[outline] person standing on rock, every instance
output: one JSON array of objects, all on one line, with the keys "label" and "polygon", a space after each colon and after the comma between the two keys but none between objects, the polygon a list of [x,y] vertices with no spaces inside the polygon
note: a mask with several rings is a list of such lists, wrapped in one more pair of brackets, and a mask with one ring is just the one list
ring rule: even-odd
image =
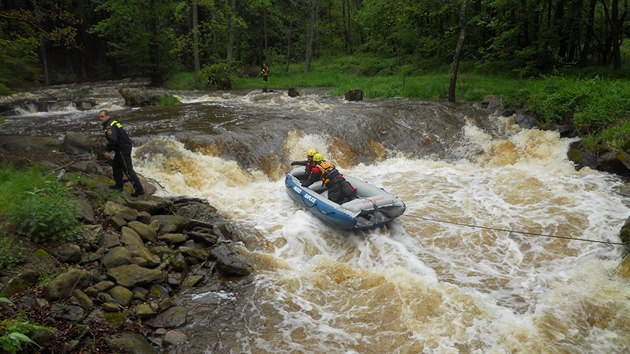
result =
[{"label": "person standing on rock", "polygon": [[101,121],[107,142],[104,155],[107,159],[112,159],[112,152],[114,153],[112,164],[113,175],[115,184],[109,187],[111,189],[122,191],[124,184],[123,175],[126,175],[134,187],[134,191],[131,196],[136,197],[144,194],[144,190],[133,168],[131,158],[132,146],[132,142],[127,133],[123,128],[121,124],[112,118],[107,110],[101,110],[99,113],[99,120]]}]

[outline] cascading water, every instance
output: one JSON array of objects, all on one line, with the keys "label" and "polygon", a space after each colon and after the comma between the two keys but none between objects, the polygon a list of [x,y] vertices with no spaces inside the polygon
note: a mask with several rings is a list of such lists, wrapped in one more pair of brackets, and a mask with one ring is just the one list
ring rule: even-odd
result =
[{"label": "cascading water", "polygon": [[[319,95],[307,95],[293,99],[280,94],[259,94],[186,97],[188,104],[177,108],[150,108],[118,113],[143,144],[135,150],[135,162],[140,173],[159,182],[161,195],[189,195],[206,199],[237,226],[257,268],[253,283],[229,290],[209,286],[194,289],[183,295],[182,302],[191,309],[185,331],[190,343],[180,352],[245,353],[427,353],[487,352],[618,353],[630,351],[630,286],[615,274],[623,249],[611,245],[540,236],[534,234],[619,242],[618,233],[630,210],[616,190],[622,183],[617,177],[588,169],[577,171],[565,156],[570,141],[553,132],[520,129],[507,118],[496,117],[475,106],[452,106],[407,100],[390,100],[353,103]],[[341,231],[330,227],[294,204],[284,190],[283,174],[291,160],[303,159],[304,151],[313,146],[339,165],[344,173],[360,177],[402,198],[408,211],[385,228],[362,232]]]}]

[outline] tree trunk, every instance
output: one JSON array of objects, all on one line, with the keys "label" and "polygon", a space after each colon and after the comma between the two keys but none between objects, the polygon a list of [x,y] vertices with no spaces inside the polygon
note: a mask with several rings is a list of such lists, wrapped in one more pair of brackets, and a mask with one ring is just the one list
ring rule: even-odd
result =
[{"label": "tree trunk", "polygon": [[450,80],[448,94],[448,102],[455,102],[456,98],[456,86],[458,70],[461,52],[463,47],[466,31],[467,24],[466,15],[466,8],[467,0],[462,0],[460,11],[460,33],[454,55],[453,60]]},{"label": "tree trunk", "polygon": [[235,0],[229,0],[229,4],[226,3],[226,8],[228,8],[228,11],[226,11],[227,21],[227,37],[226,56],[226,60],[229,65],[233,60],[233,54],[234,38],[235,34],[233,17],[235,12]]},{"label": "tree trunk", "polygon": [[585,35],[584,42],[580,56],[579,63],[580,66],[586,66],[588,62],[588,57],[590,53],[590,49],[591,41],[594,35],[594,27],[595,9],[597,0],[590,0],[588,12],[587,16],[586,31]]},{"label": "tree trunk", "polygon": [[289,69],[290,62],[291,56],[291,47],[292,43],[293,27],[293,19],[289,19],[289,25],[287,37],[287,44],[286,49],[285,64],[284,73],[288,73]]},{"label": "tree trunk", "polygon": [[309,21],[307,24],[307,29],[305,45],[305,55],[304,70],[304,74],[309,74],[312,59],[314,39],[315,35],[316,23],[316,18],[317,0],[309,0]]},{"label": "tree trunk", "polygon": [[192,12],[192,23],[193,45],[193,56],[195,76],[196,81],[200,81],[200,70],[199,47],[199,36],[198,21],[198,17],[197,0],[192,0],[191,8]]}]

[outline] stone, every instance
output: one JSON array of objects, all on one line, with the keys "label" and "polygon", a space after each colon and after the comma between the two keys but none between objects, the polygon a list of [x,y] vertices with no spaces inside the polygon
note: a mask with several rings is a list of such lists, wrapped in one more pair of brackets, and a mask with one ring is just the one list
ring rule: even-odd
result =
[{"label": "stone", "polygon": [[109,281],[102,281],[92,286],[99,292],[105,291],[111,288],[116,285],[113,282]]},{"label": "stone", "polygon": [[131,302],[133,298],[133,294],[132,291],[124,287],[120,286],[116,286],[111,289],[108,292],[117,303],[123,306],[128,306]]},{"label": "stone", "polygon": [[194,287],[202,281],[204,277],[201,275],[190,275],[184,279],[181,286],[184,288],[189,288]]},{"label": "stone", "polygon": [[135,200],[130,200],[128,203],[129,206],[139,211],[140,212],[144,212],[151,215],[163,213],[168,212],[173,203],[167,200],[154,197],[150,199],[143,200],[139,199]]},{"label": "stone", "polygon": [[82,257],[83,253],[79,245],[68,243],[66,244],[62,244],[57,247],[53,252],[53,253],[60,262],[75,263],[80,262]]},{"label": "stone", "polygon": [[105,312],[117,312],[120,310],[120,306],[118,303],[114,302],[107,302],[102,304],[102,307]]},{"label": "stone", "polygon": [[79,289],[75,289],[72,293],[72,294],[77,301],[77,303],[76,304],[80,306],[84,309],[91,309],[94,305],[93,301],[86,293]]},{"label": "stone", "polygon": [[9,281],[0,288],[0,296],[3,296],[9,298],[16,293],[24,291],[33,286],[38,282],[40,278],[38,272],[33,269],[27,269],[25,270],[9,280]]},{"label": "stone", "polygon": [[176,330],[170,330],[165,333],[163,341],[164,345],[168,346],[170,345],[174,346],[178,346],[186,342],[187,341],[187,337],[185,334],[180,331]]},{"label": "stone", "polygon": [[144,304],[138,304],[135,309],[135,313],[137,317],[142,318],[147,318],[152,316],[155,315],[155,312],[151,306],[143,303]]},{"label": "stone", "polygon": [[157,350],[153,348],[149,342],[141,334],[133,333],[119,333],[106,338],[106,343],[113,349],[122,353],[147,354],[157,354]]},{"label": "stone", "polygon": [[185,242],[188,239],[186,235],[181,233],[169,233],[158,236],[158,239],[165,242],[169,244],[177,244]]},{"label": "stone", "polygon": [[122,265],[131,264],[132,262],[132,256],[131,252],[124,247],[119,246],[109,250],[101,260],[102,265],[107,269],[114,268]]},{"label": "stone", "polygon": [[77,215],[79,219],[88,224],[95,224],[96,222],[93,209],[89,201],[83,198],[77,198],[73,199],[77,202]]},{"label": "stone", "polygon": [[104,207],[103,211],[105,215],[111,216],[118,215],[122,217],[128,221],[132,221],[137,219],[138,211],[136,210],[111,201],[107,201]]},{"label": "stone", "polygon": [[110,269],[107,273],[110,277],[114,278],[119,285],[129,288],[139,285],[148,284],[153,282],[162,280],[164,277],[162,272],[158,269],[152,269],[141,267],[132,263],[131,265],[124,265]]},{"label": "stone", "polygon": [[58,303],[54,303],[50,309],[50,315],[55,318],[78,322],[83,318],[85,314],[83,308],[79,306],[71,305],[67,305]]},{"label": "stone", "polygon": [[113,216],[112,216],[107,220],[107,224],[110,226],[114,227],[116,229],[120,229],[127,224],[127,222],[124,218],[124,217],[118,214]]},{"label": "stone", "polygon": [[188,311],[185,307],[181,306],[174,306],[169,308],[163,312],[159,314],[154,318],[146,322],[147,325],[153,328],[176,328],[182,326],[186,321]]},{"label": "stone", "polygon": [[100,246],[106,249],[107,249],[118,246],[121,244],[119,236],[114,234],[109,233],[105,233],[102,237],[100,242]]},{"label": "stone", "polygon": [[86,287],[89,283],[90,277],[86,271],[77,269],[71,269],[66,272],[59,275],[44,286],[43,291],[43,295],[47,300],[52,301],[63,299],[69,297],[74,289]]},{"label": "stone", "polygon": [[211,258],[215,259],[217,263],[217,270],[226,275],[245,276],[250,274],[254,269],[253,264],[248,260],[239,254],[227,244],[220,244],[211,250],[210,254]]},{"label": "stone", "polygon": [[157,242],[157,229],[159,229],[159,220],[156,228],[154,223],[153,227],[149,225],[136,221],[131,221],[126,225],[136,231],[140,238],[146,242]]},{"label": "stone", "polygon": [[[160,234],[171,232],[180,232],[192,224],[191,220],[177,215],[153,215],[150,221],[159,220],[161,223]],[[164,231],[168,224],[174,227],[169,227],[167,232]]]}]

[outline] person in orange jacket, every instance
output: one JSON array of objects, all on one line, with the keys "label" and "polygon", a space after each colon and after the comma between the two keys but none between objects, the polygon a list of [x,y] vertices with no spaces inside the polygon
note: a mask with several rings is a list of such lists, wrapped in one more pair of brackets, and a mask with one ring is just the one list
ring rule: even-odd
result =
[{"label": "person in orange jacket", "polygon": [[321,180],[324,187],[328,189],[328,199],[338,204],[342,204],[356,198],[356,188],[350,184],[336,168],[333,164],[325,160],[322,154],[317,153],[313,157],[313,161],[317,163],[317,166],[313,168],[306,181],[301,185],[304,187],[308,187],[318,180]]}]

